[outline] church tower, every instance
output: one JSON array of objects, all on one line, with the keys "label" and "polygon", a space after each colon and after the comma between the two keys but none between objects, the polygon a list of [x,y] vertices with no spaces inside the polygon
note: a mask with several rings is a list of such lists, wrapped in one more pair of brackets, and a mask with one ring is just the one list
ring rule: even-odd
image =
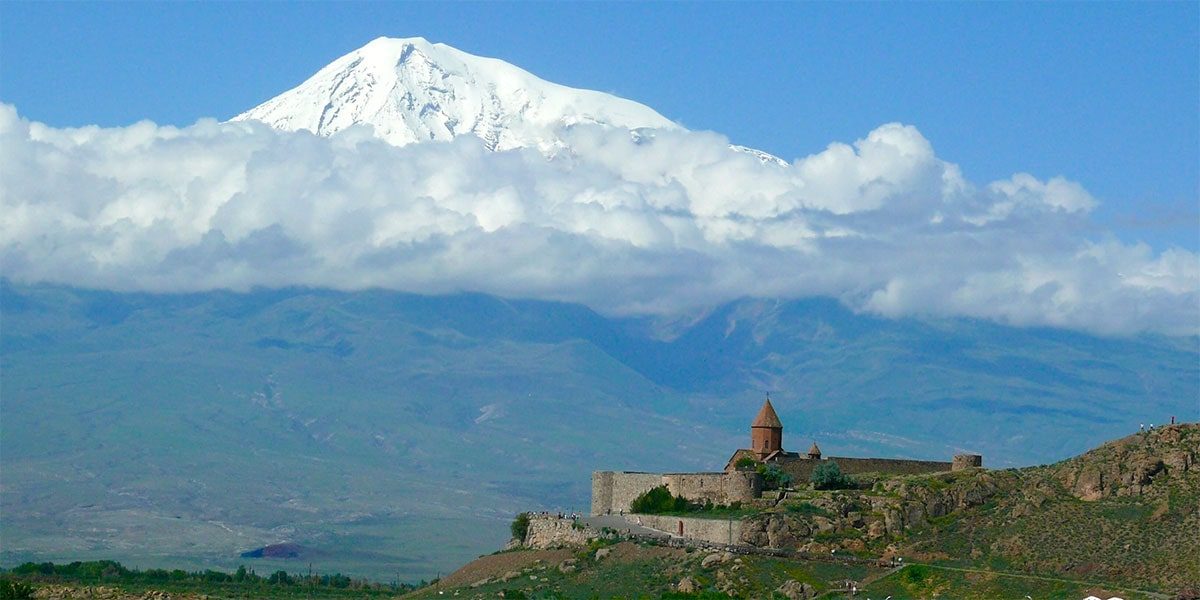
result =
[{"label": "church tower", "polygon": [[782,432],[783,426],[768,397],[753,422],[751,428],[751,449],[760,461],[774,453],[782,450]]}]

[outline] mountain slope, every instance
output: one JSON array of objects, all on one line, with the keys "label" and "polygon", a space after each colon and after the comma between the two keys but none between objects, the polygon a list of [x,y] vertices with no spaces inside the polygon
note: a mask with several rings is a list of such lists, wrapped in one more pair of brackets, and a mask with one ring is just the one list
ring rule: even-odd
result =
[{"label": "mountain slope", "polygon": [[466,294],[432,297],[380,291],[351,293],[305,290],[167,295],[114,293],[3,283],[0,377],[0,510],[4,515],[2,562],[105,557],[150,564],[236,567],[241,551],[289,541],[328,552],[322,568],[389,578],[400,563],[407,579],[426,577],[500,545],[513,512],[534,507],[580,509],[587,504],[592,469],[697,470],[719,469],[733,449],[743,446],[747,425],[767,388],[785,425],[785,448],[805,447],[815,438],[829,454],[945,459],[959,447],[982,452],[991,467],[1060,459],[1171,413],[1193,419],[1198,369],[1196,339],[1104,339],[1052,330],[1024,330],[971,321],[880,320],[856,314],[831,301],[743,301],[724,306],[665,340],[648,334],[657,324],[604,318],[584,306]]},{"label": "mountain slope", "polygon": [[[285,131],[306,130],[325,137],[357,125],[371,125],[376,136],[394,145],[450,140],[459,136],[477,136],[490,151],[532,147],[549,156],[569,148],[560,135],[563,130],[583,123],[628,130],[641,140],[640,130],[683,129],[647,106],[602,92],[567,87],[549,82],[502,60],[477,56],[422,38],[380,38],[333,61],[300,85],[230,119],[234,121],[256,120]],[[763,151],[732,144],[731,150],[751,155],[764,163],[787,167],[788,162]]]},{"label": "mountain slope", "polygon": [[678,126],[646,106],[596,91],[575,89],[548,82],[501,60],[473,56],[443,44],[432,44],[422,38],[395,39],[379,38],[329,64],[300,85],[232,119],[260,121],[282,130],[307,130],[326,137],[357,124],[373,125],[376,135],[396,146],[427,141],[446,141],[461,135],[475,135],[492,151],[532,146],[548,152],[556,146],[555,130],[585,122],[634,130],[641,128],[674,128]]}]

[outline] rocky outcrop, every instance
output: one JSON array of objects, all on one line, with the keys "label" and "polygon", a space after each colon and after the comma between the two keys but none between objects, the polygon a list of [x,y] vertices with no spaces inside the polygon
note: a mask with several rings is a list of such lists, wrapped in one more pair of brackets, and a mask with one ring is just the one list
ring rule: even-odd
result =
[{"label": "rocky outcrop", "polygon": [[784,514],[769,514],[760,518],[750,519],[743,526],[740,542],[754,546],[770,548],[790,548],[795,546],[800,540],[809,536],[815,529],[813,523],[802,518]]},{"label": "rocky outcrop", "polygon": [[1074,496],[1085,501],[1094,501],[1106,497],[1141,496],[1155,492],[1154,483],[1161,478],[1179,478],[1196,468],[1197,456],[1200,451],[1200,433],[1195,426],[1175,425],[1162,427],[1110,442],[1094,450],[1051,467],[1055,479]]},{"label": "rocky outcrop", "polygon": [[857,551],[865,547],[865,542],[887,537],[899,537],[909,530],[927,526],[931,520],[964,509],[984,504],[1009,484],[1013,475],[986,471],[966,471],[922,477],[886,480],[870,492],[837,492],[800,501],[785,501],[780,505],[785,510],[765,513],[749,519],[743,523],[740,542],[754,546],[781,549],[816,548],[810,543],[820,539],[832,540],[821,549],[835,547]]},{"label": "rocky outcrop", "polygon": [[554,515],[530,515],[529,526],[522,544],[526,547],[536,549],[545,549],[567,547],[579,547],[586,546],[589,541],[600,537],[600,533],[579,523],[572,519],[558,517]]}]

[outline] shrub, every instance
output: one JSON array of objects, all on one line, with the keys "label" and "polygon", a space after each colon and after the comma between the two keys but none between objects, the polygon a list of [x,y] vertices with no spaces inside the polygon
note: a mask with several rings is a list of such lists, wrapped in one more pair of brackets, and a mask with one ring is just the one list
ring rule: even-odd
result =
[{"label": "shrub", "polygon": [[521,512],[515,517],[510,526],[510,530],[514,538],[523,542],[528,531],[530,521],[529,512]]},{"label": "shrub", "polygon": [[900,576],[901,580],[907,583],[916,584],[923,582],[930,576],[930,572],[929,568],[923,565],[907,565],[902,571]]},{"label": "shrub", "polygon": [[791,475],[786,473],[777,465],[769,465],[758,464],[757,471],[763,478],[765,483],[770,487],[786,487],[792,483],[792,479]]},{"label": "shrub", "polygon": [[[655,514],[675,511],[678,502],[684,499],[673,497],[665,485],[660,485],[640,494],[631,504],[631,513]],[[686,501],[682,501],[682,508],[686,509]]]},{"label": "shrub", "polygon": [[33,594],[33,590],[30,585],[17,581],[6,579],[0,579],[0,600],[25,600],[34,598]]},{"label": "shrub", "polygon": [[740,470],[752,470],[756,469],[759,463],[754,458],[742,456],[735,463],[735,469]]},{"label": "shrub", "polygon": [[855,487],[855,483],[853,479],[843,473],[838,465],[832,462],[827,462],[816,467],[811,474],[811,481],[815,489],[821,490],[850,489]]},{"label": "shrub", "polygon": [[786,508],[787,512],[813,516],[823,516],[828,517],[833,515],[827,510],[816,506],[808,502],[800,502],[798,503],[787,503]]}]

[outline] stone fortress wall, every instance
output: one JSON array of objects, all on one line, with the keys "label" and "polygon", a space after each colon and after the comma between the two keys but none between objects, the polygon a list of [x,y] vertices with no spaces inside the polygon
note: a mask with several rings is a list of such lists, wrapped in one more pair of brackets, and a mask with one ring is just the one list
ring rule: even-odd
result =
[{"label": "stone fortress wall", "polygon": [[957,471],[970,468],[982,468],[982,455],[976,454],[958,454],[953,457],[952,464],[952,471]]},{"label": "stone fortress wall", "polygon": [[592,475],[592,515],[598,515],[610,513],[628,512],[631,503],[639,495],[648,490],[663,484],[663,475],[659,473],[631,472],[596,471]]},{"label": "stone fortress wall", "polygon": [[592,515],[629,512],[631,504],[639,495],[655,487],[665,485],[672,494],[700,502],[707,500],[715,504],[729,504],[736,501],[748,501],[761,496],[763,478],[755,472],[734,472],[658,473],[597,471],[592,474]]},{"label": "stone fortress wall", "polygon": [[729,504],[736,501],[748,501],[760,496],[763,485],[761,476],[753,472],[738,472],[732,473],[715,472],[711,473],[668,473],[663,475],[663,483],[673,495],[684,497],[697,502],[710,501],[714,504]]},{"label": "stone fortress wall", "polygon": [[[632,502],[641,494],[655,487],[665,485],[672,494],[700,502],[707,500],[716,505],[750,501],[761,496],[763,485],[762,477],[755,472],[732,470],[727,472],[665,473],[598,471],[592,473],[592,515],[628,513]],[[981,455],[962,454],[954,456],[952,462],[897,459],[839,457],[788,461],[780,466],[797,482],[807,482],[816,466],[830,462],[836,463],[843,472],[849,474],[878,473],[888,475],[906,475],[953,471],[983,466]]]},{"label": "stone fortress wall", "polygon": [[625,520],[630,523],[668,533],[675,536],[701,540],[716,544],[724,544],[731,545],[740,542],[743,526],[743,521],[739,519],[718,519],[656,515],[626,515]]},{"label": "stone fortress wall", "polygon": [[889,475],[908,475],[949,471],[953,470],[953,462],[896,459],[839,457],[825,457],[818,459],[794,460],[780,464],[781,469],[792,477],[794,482],[806,482],[810,480],[812,471],[822,464],[831,462],[836,463],[841,471],[848,474],[878,473]]}]

